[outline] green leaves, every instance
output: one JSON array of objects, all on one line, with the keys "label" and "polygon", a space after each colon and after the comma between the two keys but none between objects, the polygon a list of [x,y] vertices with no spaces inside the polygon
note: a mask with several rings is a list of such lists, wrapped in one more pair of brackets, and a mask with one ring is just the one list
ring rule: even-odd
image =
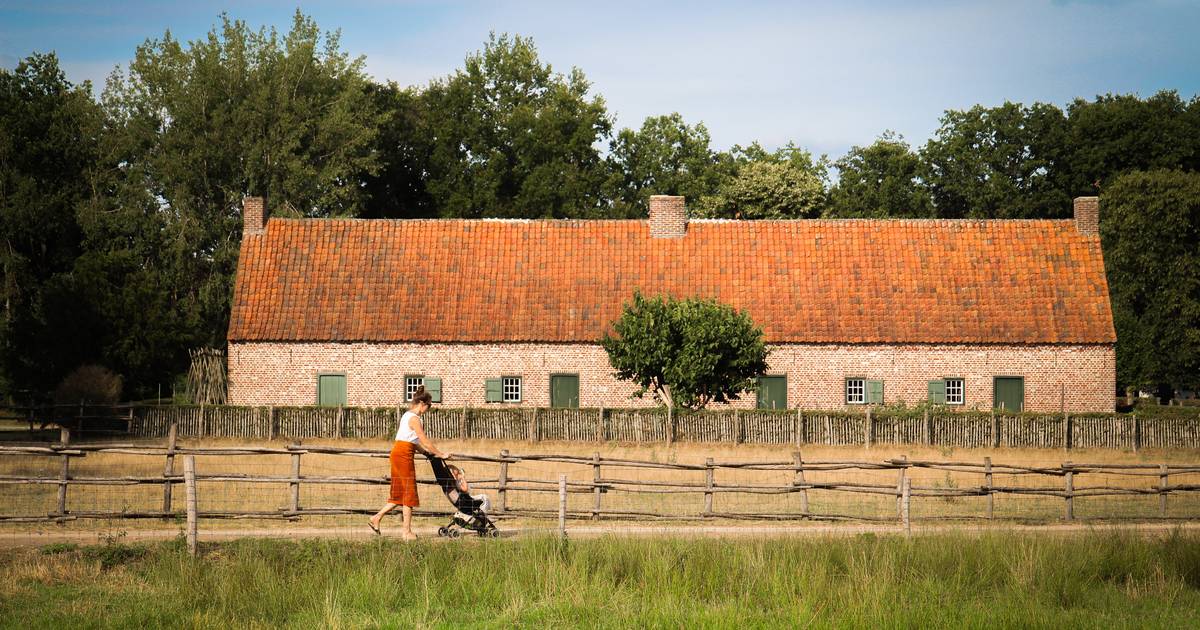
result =
[{"label": "green leaves", "polygon": [[607,352],[618,378],[635,382],[640,386],[638,397],[650,391],[670,406],[699,409],[711,402],[725,402],[738,399],[741,393],[754,388],[753,379],[765,373],[767,352],[761,333],[745,312],[739,312],[714,300],[688,299],[679,301],[669,297],[646,298],[636,291],[633,299],[613,326],[615,335],[606,335],[599,342]]},{"label": "green leaves", "polygon": [[1119,382],[1149,390],[1161,384],[1195,388],[1200,386],[1200,245],[1200,174],[1156,169],[1148,172],[1132,172],[1114,180],[1101,198],[1101,232],[1118,341],[1117,367]]},{"label": "green leaves", "polygon": [[427,134],[433,139],[428,166],[427,188],[442,217],[519,217],[540,218],[597,216],[602,203],[601,191],[608,172],[596,146],[611,131],[611,122],[601,97],[589,96],[591,85],[577,68],[564,75],[554,72],[549,64],[542,64],[531,39],[493,34],[483,50],[466,57],[465,67],[447,79],[431,83],[421,96]]}]

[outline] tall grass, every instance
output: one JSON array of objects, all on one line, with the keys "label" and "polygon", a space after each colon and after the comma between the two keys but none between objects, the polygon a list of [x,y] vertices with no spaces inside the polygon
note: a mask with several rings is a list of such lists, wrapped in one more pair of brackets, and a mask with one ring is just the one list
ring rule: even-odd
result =
[{"label": "tall grass", "polygon": [[726,627],[1196,627],[1200,622],[1200,535],[1179,533],[1153,538],[1128,534],[1096,533],[1059,537],[1043,534],[934,535],[909,539],[887,536],[772,539],[600,539],[561,542],[555,539],[426,541],[406,545],[388,539],[371,542],[246,540],[207,547],[199,560],[187,556],[177,543],[153,546],[144,554],[64,547],[0,554],[0,624],[13,627],[158,626],[207,627],[453,627],[457,626]]}]

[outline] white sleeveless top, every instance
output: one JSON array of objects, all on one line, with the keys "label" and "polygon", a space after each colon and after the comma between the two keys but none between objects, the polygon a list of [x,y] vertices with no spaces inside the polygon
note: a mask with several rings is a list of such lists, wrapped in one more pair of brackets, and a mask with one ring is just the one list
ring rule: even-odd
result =
[{"label": "white sleeveless top", "polygon": [[411,426],[410,419],[419,418],[419,416],[411,411],[407,411],[403,415],[400,421],[395,440],[419,444],[420,440],[418,436]]}]

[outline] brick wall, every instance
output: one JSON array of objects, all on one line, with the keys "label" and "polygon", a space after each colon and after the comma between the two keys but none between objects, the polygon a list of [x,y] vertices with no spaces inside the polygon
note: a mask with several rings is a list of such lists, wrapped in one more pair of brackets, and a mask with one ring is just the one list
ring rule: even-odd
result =
[{"label": "brick wall", "polygon": [[[442,378],[443,404],[485,406],[484,380],[510,374],[523,377],[523,405],[548,406],[550,374],[559,373],[579,374],[581,407],[616,407],[654,404],[648,399],[630,399],[634,387],[614,379],[603,348],[590,344],[254,343],[229,343],[229,399],[234,405],[314,405],[318,373],[346,373],[347,403],[353,406],[392,406],[403,400],[404,375],[413,374]],[[851,376],[883,381],[885,403],[915,403],[926,399],[928,381],[945,377],[964,377],[966,408],[991,408],[993,376],[1023,376],[1027,411],[1113,411],[1115,381],[1115,353],[1112,345],[1048,346],[988,345],[837,345],[790,344],[773,347],[768,374],[787,374],[788,407],[827,409],[844,407],[844,378]],[[737,406],[754,407],[753,394],[744,397]]]},{"label": "brick wall", "polygon": [[649,199],[649,230],[652,237],[657,238],[680,238],[686,235],[687,229],[687,218],[685,200],[684,196],[652,195]]}]

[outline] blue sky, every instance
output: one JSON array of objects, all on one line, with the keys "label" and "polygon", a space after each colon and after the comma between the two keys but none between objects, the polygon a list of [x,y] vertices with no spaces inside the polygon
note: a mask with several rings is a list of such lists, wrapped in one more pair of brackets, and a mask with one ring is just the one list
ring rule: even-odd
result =
[{"label": "blue sky", "polygon": [[180,39],[195,39],[212,28],[222,10],[255,26],[266,24],[286,30],[297,5],[324,29],[341,29],[345,51],[365,55],[370,75],[411,86],[451,72],[494,31],[533,36],[543,59],[563,71],[574,65],[583,69],[621,126],[639,126],[646,116],[679,111],[690,122],[705,121],[719,149],[756,140],[772,147],[791,142],[837,158],[852,144],[868,144],[885,128],[900,132],[914,144],[922,144],[936,129],[942,110],[1012,101],[1068,103],[1073,98],[1112,92],[1146,95],[1172,88],[1189,98],[1200,92],[1200,2],[1183,0],[1150,2],[1101,1],[919,2],[620,2],[400,2],[357,0],[330,2],[185,2],[42,0],[35,2],[0,0],[0,65],[10,67],[29,52],[56,50],[70,79],[101,84],[114,65],[127,62],[138,44],[169,29]]}]

